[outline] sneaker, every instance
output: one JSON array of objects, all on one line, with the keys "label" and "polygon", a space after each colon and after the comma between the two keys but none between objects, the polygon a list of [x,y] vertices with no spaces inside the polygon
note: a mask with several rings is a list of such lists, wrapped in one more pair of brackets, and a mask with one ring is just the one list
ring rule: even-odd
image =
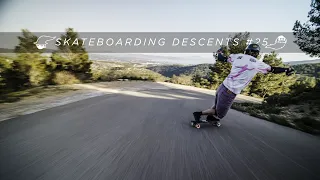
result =
[{"label": "sneaker", "polygon": [[202,112],[194,112],[193,115],[196,122],[199,122],[202,114]]},{"label": "sneaker", "polygon": [[212,115],[208,115],[206,119],[208,122],[216,122],[220,121],[218,118]]}]

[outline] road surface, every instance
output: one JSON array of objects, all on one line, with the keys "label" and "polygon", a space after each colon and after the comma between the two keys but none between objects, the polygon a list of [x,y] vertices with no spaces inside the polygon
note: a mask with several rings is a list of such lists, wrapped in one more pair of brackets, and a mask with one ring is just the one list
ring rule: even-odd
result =
[{"label": "road surface", "polygon": [[192,118],[192,111],[210,107],[214,96],[198,92],[175,89],[152,89],[139,92],[110,94],[92,98],[4,121],[0,123],[0,180],[87,180],[91,179],[112,180],[214,180],[235,180],[239,179],[248,180],[258,179],[263,180],[299,180],[303,179],[312,180],[320,179],[320,142],[319,138],[299,131],[254,118],[239,112],[231,110],[222,122],[221,128],[204,124],[200,130],[190,127],[189,123]]}]

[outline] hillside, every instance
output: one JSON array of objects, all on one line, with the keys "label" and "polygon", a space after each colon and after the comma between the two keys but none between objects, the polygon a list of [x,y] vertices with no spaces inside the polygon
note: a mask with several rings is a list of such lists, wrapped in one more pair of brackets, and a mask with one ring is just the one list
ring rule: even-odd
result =
[{"label": "hillside", "polygon": [[297,74],[304,75],[308,76],[313,77],[319,78],[320,76],[320,63],[316,63],[318,64],[301,64],[292,66],[296,71]]},{"label": "hillside", "polygon": [[296,61],[286,62],[283,64],[287,64],[292,66],[296,65],[309,64],[315,64],[320,63],[320,59],[315,59],[317,60],[310,60]]},{"label": "hillside", "polygon": [[[211,70],[208,68],[214,64],[200,64],[198,65],[191,65],[187,66],[183,65],[161,65],[151,66],[146,69],[148,69],[163,75],[163,76],[170,77],[170,78],[174,75],[178,76],[178,75],[182,74],[189,75],[199,74],[200,76],[205,77]],[[293,62],[289,64],[295,69],[297,74],[299,74],[314,77],[320,77],[320,60],[314,60],[310,61]]]},{"label": "hillside", "polygon": [[156,66],[148,67],[147,69],[151,70],[160,74],[164,76],[172,78],[171,77],[174,75],[178,76],[182,74],[187,75],[193,75],[197,74],[203,77],[206,77],[211,70],[208,68],[213,65],[211,64],[201,64],[197,65],[186,66],[180,65],[168,65]]},{"label": "hillside", "polygon": [[106,61],[93,61],[92,59],[92,63],[91,67],[93,75],[93,79],[96,81],[112,81],[120,79],[139,80],[159,81],[163,81],[167,79],[166,78],[160,74],[150,70],[146,69],[146,65],[142,64],[130,63],[126,62]]}]

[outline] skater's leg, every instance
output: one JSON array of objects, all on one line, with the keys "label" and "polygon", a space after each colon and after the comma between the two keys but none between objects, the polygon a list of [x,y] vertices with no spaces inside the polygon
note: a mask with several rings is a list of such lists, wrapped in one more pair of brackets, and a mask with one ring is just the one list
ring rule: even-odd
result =
[{"label": "skater's leg", "polygon": [[199,121],[202,115],[212,116],[216,115],[216,109],[215,111],[216,107],[215,109],[217,103],[218,95],[221,88],[221,86],[217,89],[216,94],[216,96],[214,104],[212,107],[212,108],[202,111],[195,112],[193,113],[195,120],[195,121]]},{"label": "skater's leg", "polygon": [[220,85],[216,92],[216,96],[215,98],[214,105],[209,109],[202,111],[202,113],[203,115],[214,116],[216,115],[216,106],[218,102],[219,94],[221,91],[221,85]]},{"label": "skater's leg", "polygon": [[215,115],[216,114],[216,110],[211,108],[203,111],[202,110],[202,115]]},{"label": "skater's leg", "polygon": [[[207,115],[207,120],[213,121],[212,120],[216,119],[215,117],[214,119],[215,111],[214,109],[208,109],[208,110],[196,112],[193,113],[195,121],[198,122],[199,122],[202,115]],[[208,120],[208,116],[213,116],[211,117],[213,118],[209,117],[209,118]]]},{"label": "skater's leg", "polygon": [[236,98],[236,94],[235,94],[228,89],[222,84],[220,90],[218,94],[217,92],[217,98],[215,107],[216,115],[215,115],[218,119],[222,119],[227,113],[231,107],[235,98]]}]

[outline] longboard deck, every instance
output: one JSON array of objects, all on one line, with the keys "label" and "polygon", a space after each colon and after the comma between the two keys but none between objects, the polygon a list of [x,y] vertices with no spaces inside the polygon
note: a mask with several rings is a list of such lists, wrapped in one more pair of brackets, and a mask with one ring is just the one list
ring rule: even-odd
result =
[{"label": "longboard deck", "polygon": [[191,121],[190,125],[199,129],[201,127],[200,124],[207,124],[207,123],[215,126],[220,127],[221,125],[220,121],[214,121],[200,120],[200,122]]}]

